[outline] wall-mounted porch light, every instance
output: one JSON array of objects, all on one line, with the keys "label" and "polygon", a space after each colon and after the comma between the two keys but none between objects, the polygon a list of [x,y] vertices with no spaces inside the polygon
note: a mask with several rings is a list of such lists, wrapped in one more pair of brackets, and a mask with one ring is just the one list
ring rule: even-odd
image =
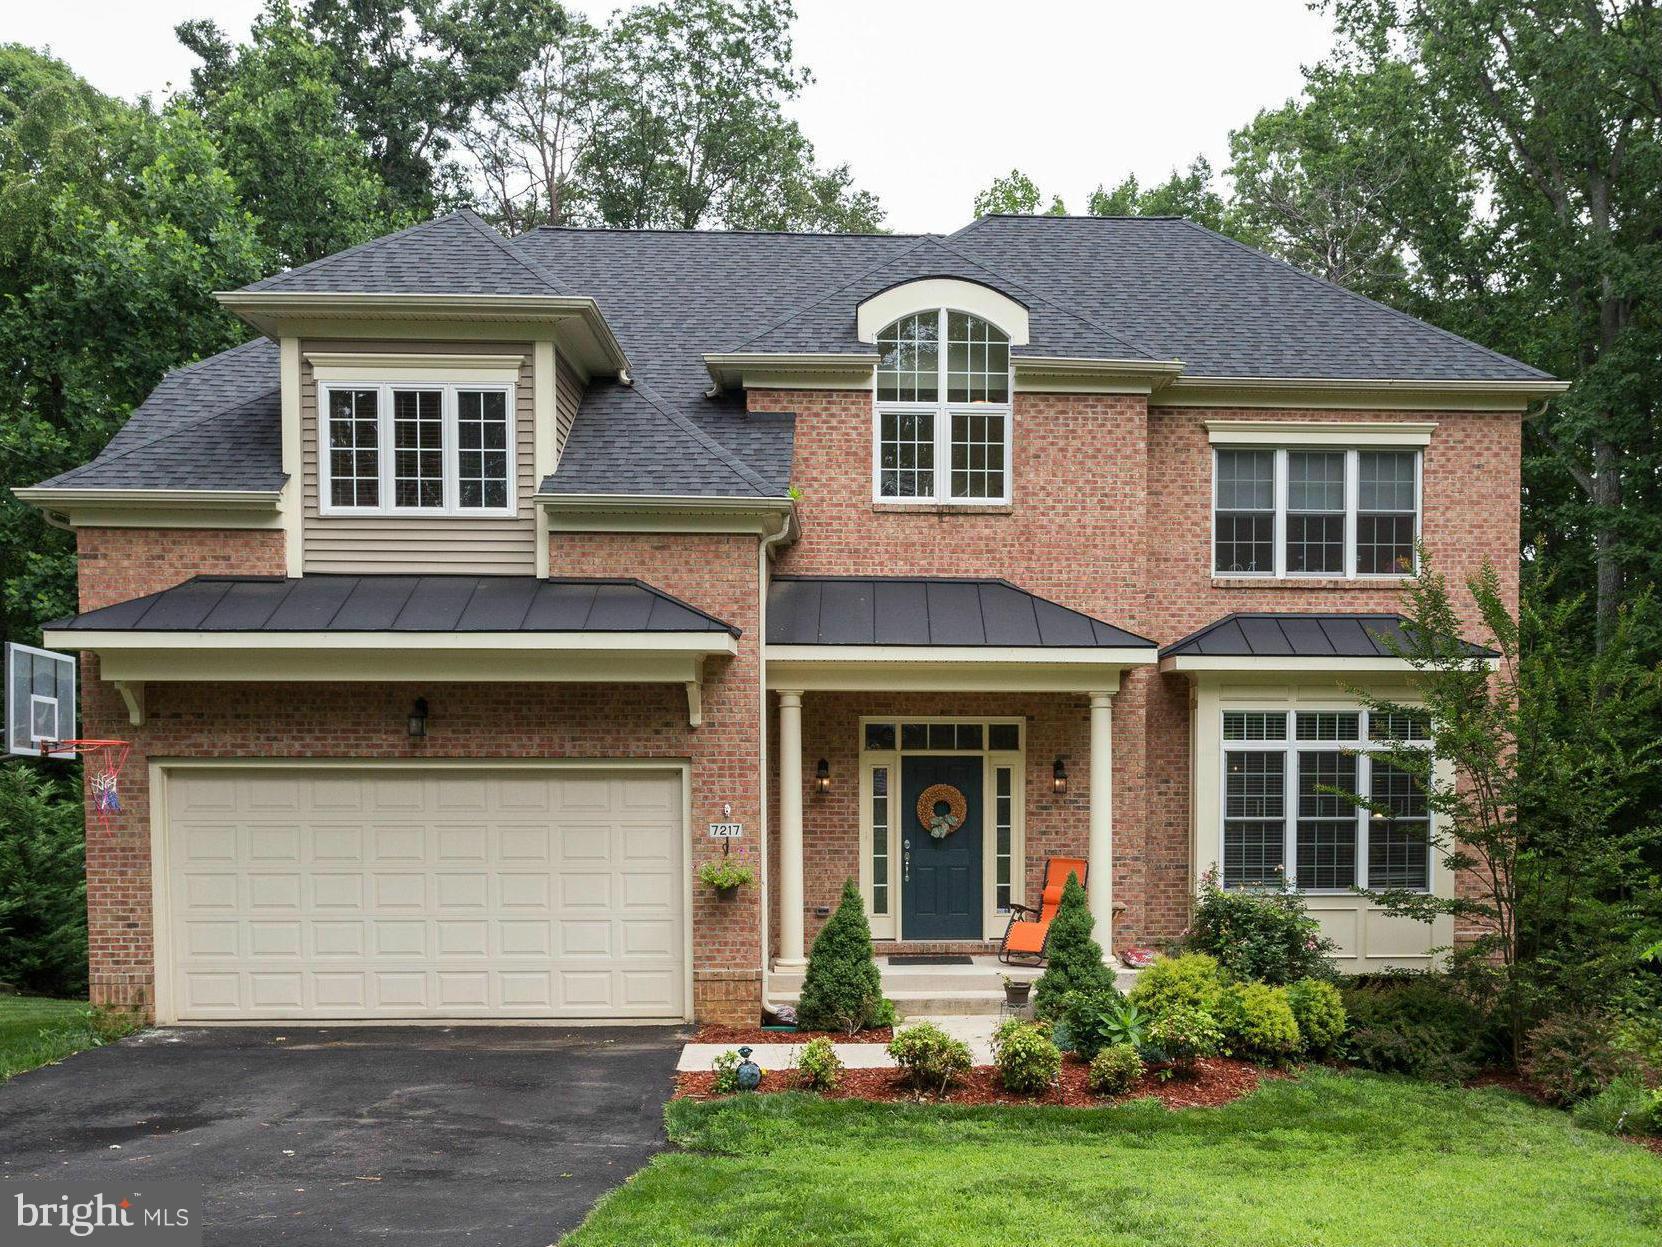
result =
[{"label": "wall-mounted porch light", "polygon": [[816,790],[821,793],[829,793],[831,785],[829,766],[827,759],[821,758],[817,764],[815,775]]},{"label": "wall-mounted porch light", "polygon": [[410,739],[417,739],[426,738],[427,732],[429,707],[425,698],[417,698],[409,712],[407,722],[407,729]]},{"label": "wall-mounted porch light", "polygon": [[1064,761],[1061,757],[1057,757],[1053,764],[1053,791],[1058,794],[1065,794],[1068,789],[1068,778]]}]

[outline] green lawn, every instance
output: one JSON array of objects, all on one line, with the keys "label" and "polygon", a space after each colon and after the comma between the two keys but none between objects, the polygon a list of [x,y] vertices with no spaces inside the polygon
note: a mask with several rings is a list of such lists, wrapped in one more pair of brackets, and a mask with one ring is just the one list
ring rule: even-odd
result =
[{"label": "green lawn", "polygon": [[80,1050],[109,1042],[138,1028],[136,1022],[126,1016],[93,1009],[86,1001],[0,995],[0,1082],[26,1070],[55,1061]]},{"label": "green lawn", "polygon": [[1395,1078],[1310,1071],[1221,1109],[1169,1112],[1150,1100],[1102,1110],[964,1109],[827,1102],[793,1093],[713,1103],[674,1102],[667,1113],[671,1137],[683,1150],[666,1152],[600,1204],[565,1247],[613,1244],[942,1244],[1007,1247],[1014,1243],[1247,1247],[1555,1247],[1562,1244],[1651,1247],[1662,1241],[1662,1160],[1641,1148],[1575,1129],[1565,1116],[1503,1092],[1451,1090]]}]

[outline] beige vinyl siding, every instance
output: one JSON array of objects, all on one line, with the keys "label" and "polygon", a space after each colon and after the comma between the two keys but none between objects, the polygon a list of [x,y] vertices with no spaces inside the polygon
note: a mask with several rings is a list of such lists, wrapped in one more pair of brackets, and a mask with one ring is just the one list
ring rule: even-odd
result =
[{"label": "beige vinyl siding", "polygon": [[563,452],[586,388],[582,379],[563,352],[556,352],[556,441],[555,445],[556,461]]},{"label": "beige vinyl siding", "polygon": [[[492,574],[529,574],[535,571],[535,538],[532,499],[538,483],[534,478],[534,422],[533,360],[529,346],[523,343],[421,342],[370,340],[343,341],[331,340],[302,343],[301,394],[304,572],[312,573],[383,573],[462,572]],[[319,508],[318,391],[306,353],[325,350],[338,353],[361,351],[366,353],[521,354],[521,361],[516,389],[516,516],[476,517],[323,516]]]}]

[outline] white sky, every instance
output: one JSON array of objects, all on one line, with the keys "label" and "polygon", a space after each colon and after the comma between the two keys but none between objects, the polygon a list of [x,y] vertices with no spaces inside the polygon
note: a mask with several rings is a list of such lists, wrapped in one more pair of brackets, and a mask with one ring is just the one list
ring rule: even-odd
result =
[{"label": "white sky", "polygon": [[[1047,196],[1059,192],[1074,211],[1083,211],[1091,189],[1134,171],[1146,184],[1203,152],[1220,170],[1227,160],[1227,132],[1299,91],[1301,66],[1321,59],[1330,45],[1330,24],[1301,0],[811,0],[797,0],[796,55],[818,79],[791,108],[825,163],[849,162],[859,185],[878,194],[888,213],[886,225],[898,231],[951,231],[969,220],[974,194],[996,176],[1021,167]],[[163,95],[187,82],[194,59],[172,36],[172,25],[186,17],[211,16],[240,39],[261,5],[255,0],[7,0],[0,39],[48,47],[106,93]],[[603,0],[579,0],[573,5],[599,21],[616,6]]]}]

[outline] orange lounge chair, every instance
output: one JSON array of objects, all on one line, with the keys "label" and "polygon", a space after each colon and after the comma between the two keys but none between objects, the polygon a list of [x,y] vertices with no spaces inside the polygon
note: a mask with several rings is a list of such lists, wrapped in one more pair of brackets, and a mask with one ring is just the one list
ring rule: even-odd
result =
[{"label": "orange lounge chair", "polygon": [[1059,907],[1064,887],[1069,874],[1076,874],[1082,887],[1086,881],[1087,861],[1075,858],[1051,858],[1046,861],[1041,906],[1038,910],[1016,903],[1011,904],[1011,916],[998,953],[1000,961],[1006,964],[1015,964],[1018,959],[1028,964],[1042,965],[1046,962],[1045,948],[1052,921]]}]

